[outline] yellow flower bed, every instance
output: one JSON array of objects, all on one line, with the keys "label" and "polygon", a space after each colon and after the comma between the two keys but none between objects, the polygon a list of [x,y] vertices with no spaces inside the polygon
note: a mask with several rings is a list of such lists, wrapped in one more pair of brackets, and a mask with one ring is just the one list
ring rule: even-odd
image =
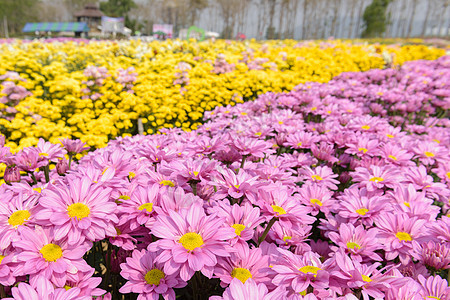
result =
[{"label": "yellow flower bed", "polygon": [[[251,100],[263,93],[288,91],[298,84],[310,81],[327,82],[340,73],[350,71],[364,71],[374,68],[382,68],[390,64],[402,64],[406,61],[420,59],[435,59],[445,54],[445,50],[418,45],[401,46],[354,44],[339,41],[313,42],[300,43],[292,40],[265,42],[248,41],[242,42],[216,41],[217,42],[174,41],[144,43],[140,41],[112,42],[108,41],[84,43],[64,42],[45,43],[20,41],[0,44],[0,76],[9,71],[17,72],[24,81],[18,79],[10,80],[32,93],[17,104],[11,118],[0,118],[0,130],[6,136],[7,144],[13,151],[28,146],[36,145],[39,137],[55,142],[64,137],[80,139],[92,147],[104,147],[111,138],[138,133],[138,118],[146,135],[165,127],[180,127],[186,130],[196,129],[202,118],[203,112],[219,105],[228,105]],[[131,90],[118,81],[119,72],[133,66],[136,79]],[[85,72],[87,67],[106,68],[106,75],[99,84],[90,85],[93,81]],[[220,55],[230,69],[222,73],[217,71]],[[0,103],[0,111],[6,109],[6,104]]]}]

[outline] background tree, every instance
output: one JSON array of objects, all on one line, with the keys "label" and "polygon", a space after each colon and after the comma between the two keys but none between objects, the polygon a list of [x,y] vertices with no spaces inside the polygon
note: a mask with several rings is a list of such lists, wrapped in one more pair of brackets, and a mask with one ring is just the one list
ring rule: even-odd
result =
[{"label": "background tree", "polygon": [[392,0],[373,0],[371,4],[367,6],[364,12],[363,17],[365,28],[361,36],[365,38],[375,37],[379,37],[385,32],[387,20],[386,15],[386,11],[389,4]]},{"label": "background tree", "polygon": [[30,22],[39,21],[38,14],[40,2],[39,0],[0,0],[0,23],[2,26],[2,30],[0,34],[3,36],[5,34],[4,21],[6,18],[9,34],[13,36],[21,32],[25,23]]},{"label": "background tree", "polygon": [[133,32],[136,28],[137,23],[135,19],[132,20],[128,15],[131,9],[138,7],[134,1],[134,0],[109,0],[106,2],[100,2],[100,10],[106,15],[112,17],[125,17],[125,26],[133,30]]}]

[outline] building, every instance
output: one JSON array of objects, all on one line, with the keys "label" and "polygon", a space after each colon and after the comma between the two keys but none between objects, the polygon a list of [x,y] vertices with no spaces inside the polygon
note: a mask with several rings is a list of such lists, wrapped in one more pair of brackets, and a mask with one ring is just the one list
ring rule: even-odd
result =
[{"label": "building", "polygon": [[85,5],[84,9],[78,12],[74,13],[74,17],[76,18],[77,22],[83,22],[87,23],[88,27],[90,28],[91,32],[96,32],[100,31],[97,26],[101,26],[102,15],[103,16],[104,16],[103,12],[100,11],[99,7],[95,4],[89,4]]}]

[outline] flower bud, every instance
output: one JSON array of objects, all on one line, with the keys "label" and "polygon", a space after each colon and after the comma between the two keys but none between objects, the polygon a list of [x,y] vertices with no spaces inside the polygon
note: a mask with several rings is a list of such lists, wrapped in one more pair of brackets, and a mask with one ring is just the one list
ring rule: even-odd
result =
[{"label": "flower bud", "polygon": [[68,170],[69,169],[68,162],[66,159],[59,159],[56,165],[56,170],[59,175],[61,175],[65,174]]},{"label": "flower bud", "polygon": [[15,166],[8,166],[4,174],[4,179],[7,184],[9,184],[13,182],[20,182],[21,178],[20,172],[18,167],[14,165]]}]

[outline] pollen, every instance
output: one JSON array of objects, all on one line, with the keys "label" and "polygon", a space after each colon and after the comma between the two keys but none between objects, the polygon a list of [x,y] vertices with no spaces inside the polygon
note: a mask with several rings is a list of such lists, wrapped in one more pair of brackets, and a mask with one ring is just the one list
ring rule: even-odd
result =
[{"label": "pollen", "polygon": [[355,249],[355,248],[357,249],[361,249],[361,247],[358,243],[352,242],[348,242],[346,245],[348,249],[356,250]]},{"label": "pollen", "polygon": [[317,274],[318,271],[322,269],[320,268],[315,266],[311,266],[307,265],[309,266],[305,266],[299,269],[299,271],[306,274],[309,273]]},{"label": "pollen", "polygon": [[153,203],[145,203],[141,205],[137,208],[141,211],[145,210],[149,213],[151,213],[153,209]]},{"label": "pollen", "polygon": [[80,220],[90,215],[90,210],[88,206],[82,203],[75,203],[68,206],[67,211],[68,215],[72,218],[76,217],[79,221]]},{"label": "pollen", "polygon": [[397,161],[397,157],[396,157],[392,155],[388,155],[388,157],[396,161]]},{"label": "pollen", "polygon": [[275,205],[271,205],[272,208],[275,213],[276,211],[279,215],[283,215],[287,213],[286,212],[282,207]]},{"label": "pollen", "polygon": [[372,280],[369,276],[365,275],[362,275],[362,277],[363,281],[367,282],[371,282]]},{"label": "pollen", "polygon": [[434,153],[427,151],[425,151],[424,154],[428,157],[433,157],[436,155]]},{"label": "pollen", "polygon": [[313,180],[320,181],[324,179],[320,176],[315,174],[310,176]]},{"label": "pollen", "polygon": [[363,147],[357,149],[359,150],[357,151],[365,153],[369,150],[366,148],[361,148]]},{"label": "pollen", "polygon": [[153,269],[149,271],[148,271],[145,276],[145,282],[146,280],[147,284],[154,285],[159,285],[161,280],[165,278],[165,275],[161,270],[157,269]]},{"label": "pollen", "polygon": [[369,130],[371,127],[368,125],[364,125],[360,127],[365,130]]},{"label": "pollen", "polygon": [[193,173],[195,177],[196,176],[197,177],[199,173],[198,171],[194,171]]},{"label": "pollen", "polygon": [[252,274],[251,273],[248,269],[244,268],[234,268],[232,272],[231,271],[231,276],[238,279],[243,283],[245,283],[247,279],[252,278]]},{"label": "pollen", "polygon": [[396,237],[401,241],[412,241],[412,237],[408,233],[404,232],[397,232]]},{"label": "pollen", "polygon": [[159,184],[163,185],[173,187],[175,186],[174,182],[173,182],[169,180],[163,180],[159,182],[161,183]]},{"label": "pollen", "polygon": [[204,243],[202,238],[198,233],[190,232],[185,234],[180,238],[180,240],[179,241],[186,250],[192,251],[197,248],[201,247]]},{"label": "pollen", "polygon": [[241,236],[241,232],[246,228],[246,226],[242,224],[240,224],[236,223],[238,224],[234,224],[230,226],[235,229],[235,231],[236,235]]},{"label": "pollen", "polygon": [[45,260],[48,262],[55,262],[64,255],[63,254],[61,247],[55,244],[50,243],[43,246],[40,250],[40,252]]},{"label": "pollen", "polygon": [[288,244],[287,241],[292,239],[292,236],[285,236],[284,235],[283,240],[286,244],[287,245]]},{"label": "pollen", "polygon": [[366,214],[369,210],[366,208],[359,208],[361,209],[357,209],[356,211],[359,215],[363,216],[366,215]]},{"label": "pollen", "polygon": [[29,211],[27,210],[19,210],[17,211],[16,211],[9,217],[8,222],[11,226],[17,226],[22,225],[26,222],[25,221],[29,219],[31,215]]},{"label": "pollen", "polygon": [[380,182],[384,181],[384,179],[380,177],[375,177],[377,176],[370,178],[369,181],[377,183]]},{"label": "pollen", "polygon": [[311,199],[310,200],[311,204],[315,204],[319,206],[322,206],[323,204],[320,200],[313,198]]}]

